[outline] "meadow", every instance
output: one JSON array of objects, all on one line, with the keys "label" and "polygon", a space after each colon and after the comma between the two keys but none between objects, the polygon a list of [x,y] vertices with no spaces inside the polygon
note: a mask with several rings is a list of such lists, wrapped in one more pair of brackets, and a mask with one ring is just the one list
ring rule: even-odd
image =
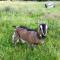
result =
[{"label": "meadow", "polygon": [[[15,1],[11,2],[5,1],[0,1],[0,60],[60,60],[60,2],[54,2],[56,3],[56,7],[55,8],[51,8],[49,9],[50,8],[45,8],[44,3],[45,2],[21,2],[17,1],[13,2]],[[17,48],[13,47],[12,40],[12,35],[14,31],[15,28],[11,27],[15,25],[16,26],[18,26],[23,25],[34,29],[38,27],[38,25],[36,23],[39,19],[40,23],[46,23],[48,26],[48,33],[46,39],[45,38],[45,43],[41,45],[39,45],[35,48],[34,48],[33,52],[29,47],[28,49],[27,44],[22,44],[18,43],[16,47]]]}]

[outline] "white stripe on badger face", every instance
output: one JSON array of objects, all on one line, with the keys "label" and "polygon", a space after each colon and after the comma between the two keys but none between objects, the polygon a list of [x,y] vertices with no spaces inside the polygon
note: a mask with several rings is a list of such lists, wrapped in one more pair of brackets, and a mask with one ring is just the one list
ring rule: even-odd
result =
[{"label": "white stripe on badger face", "polygon": [[48,27],[46,24],[46,29],[47,31]]},{"label": "white stripe on badger face", "polygon": [[42,25],[40,25],[41,30],[42,29]]},{"label": "white stripe on badger face", "polygon": [[43,28],[41,24],[40,27],[43,35],[43,29],[41,28]]},{"label": "white stripe on badger face", "polygon": [[48,26],[46,24],[46,35],[47,33]]}]

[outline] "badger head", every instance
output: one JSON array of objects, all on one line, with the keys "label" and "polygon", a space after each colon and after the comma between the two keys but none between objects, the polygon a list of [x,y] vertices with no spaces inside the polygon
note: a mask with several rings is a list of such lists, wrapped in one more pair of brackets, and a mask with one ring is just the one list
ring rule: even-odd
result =
[{"label": "badger head", "polygon": [[41,24],[39,25],[39,29],[41,33],[42,38],[43,37],[46,37],[47,33],[48,26],[46,25],[48,24]]}]

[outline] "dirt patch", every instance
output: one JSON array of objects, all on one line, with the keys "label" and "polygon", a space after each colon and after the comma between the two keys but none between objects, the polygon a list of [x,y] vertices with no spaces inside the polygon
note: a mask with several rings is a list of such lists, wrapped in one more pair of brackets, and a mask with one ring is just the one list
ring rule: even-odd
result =
[{"label": "dirt patch", "polygon": [[53,18],[56,19],[54,18],[60,19],[60,13],[47,13],[43,16],[46,18]]}]

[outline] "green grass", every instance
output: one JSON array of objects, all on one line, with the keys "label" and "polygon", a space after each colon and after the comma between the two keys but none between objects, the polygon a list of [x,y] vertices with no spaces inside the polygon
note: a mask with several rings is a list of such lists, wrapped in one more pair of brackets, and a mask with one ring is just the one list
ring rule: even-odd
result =
[{"label": "green grass", "polygon": [[[44,7],[44,2],[40,3],[42,2],[26,2],[28,3],[24,2],[5,2],[7,1],[3,2],[4,1],[0,2],[0,60],[60,60],[60,16],[59,18],[60,14],[59,16],[60,10],[60,2],[59,5],[57,1],[56,6],[55,8],[47,9]],[[45,43],[42,45],[38,45],[32,52],[30,48],[28,48],[26,44],[17,44],[16,48],[15,49],[12,45],[12,35],[14,31],[14,28],[11,26],[15,25],[18,26],[23,25],[31,28],[35,28],[33,29],[37,28],[38,25],[36,23],[39,19],[40,23],[44,23],[48,24],[48,32],[47,36],[45,40]],[[49,12],[50,16],[47,17],[46,13],[47,15]],[[56,15],[57,16],[52,15],[52,13]]]}]

